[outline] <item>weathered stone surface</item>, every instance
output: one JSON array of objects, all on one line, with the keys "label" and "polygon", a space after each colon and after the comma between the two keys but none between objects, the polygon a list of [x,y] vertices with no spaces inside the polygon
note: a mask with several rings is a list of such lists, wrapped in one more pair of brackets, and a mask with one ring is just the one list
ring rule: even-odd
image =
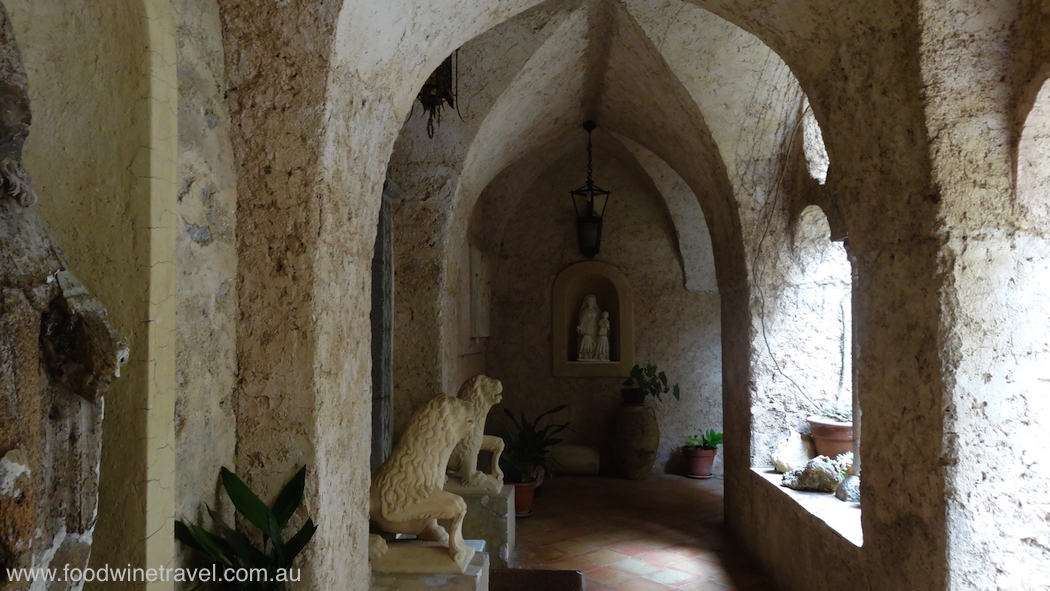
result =
[{"label": "weathered stone surface", "polygon": [[854,475],[849,475],[838,484],[835,490],[835,496],[840,500],[845,502],[860,503],[860,480],[858,476]]},{"label": "weathered stone surface", "polygon": [[[195,521],[206,503],[224,514],[229,523],[233,521],[233,510],[225,494],[215,484],[220,468],[235,466],[236,428],[234,393],[238,377],[236,344],[238,305],[236,214],[237,202],[237,173],[232,151],[230,118],[224,95],[227,85],[219,5],[211,0],[176,0],[172,5],[179,33],[177,38],[178,92],[178,191],[179,230],[176,236],[177,295],[176,322],[178,343],[175,363],[176,401],[174,430],[177,470],[175,479],[174,516]],[[187,565],[193,552],[176,543],[177,558]]]},{"label": "weathered stone surface", "polygon": [[465,538],[483,540],[492,565],[504,568],[510,567],[510,560],[514,553],[516,541],[516,523],[514,505],[514,486],[509,484],[503,486],[499,494],[485,494],[456,492],[466,502],[467,512],[463,522],[463,534]]},{"label": "weathered stone surface", "polygon": [[[4,190],[11,199],[0,196],[0,338],[0,450],[5,451],[0,463],[0,560],[5,568],[86,566],[97,520],[99,493],[99,465],[102,449],[102,398],[129,358],[128,342],[110,325],[106,311],[69,270],[62,250],[34,208],[35,193],[22,167],[22,150],[30,123],[26,75],[7,13],[0,4],[0,102],[4,108],[0,128]],[[25,589],[30,585],[5,579],[0,585],[5,589]]]},{"label": "weathered stone surface", "polygon": [[841,466],[836,462],[824,456],[818,456],[811,460],[802,468],[792,470],[783,476],[782,485],[797,490],[824,492],[833,492],[843,478]]},{"label": "weathered stone surface", "polygon": [[789,435],[777,448],[771,456],[772,463],[777,472],[786,473],[804,467],[815,454],[813,443],[792,428]]},{"label": "weathered stone surface", "polygon": [[373,572],[385,574],[404,573],[434,575],[444,575],[469,574],[467,570],[477,551],[470,545],[466,545],[464,551],[452,556],[450,552],[450,545],[446,542],[410,540],[403,541],[388,541],[387,548],[381,552],[370,552],[370,565]]},{"label": "weathered stone surface", "polygon": [[387,573],[373,572],[371,576],[371,583],[369,587],[370,591],[432,591],[439,589],[446,591],[489,591],[489,574],[490,566],[488,554],[484,552],[476,552],[463,573],[442,574],[438,573],[422,574],[400,573]]},{"label": "weathered stone surface", "polygon": [[13,564],[16,558],[30,550],[35,527],[36,501],[31,480],[31,472],[25,452],[16,448],[6,453],[0,460],[0,560],[5,564]]},{"label": "weathered stone surface", "polygon": [[[1046,141],[1050,14],[1045,2],[807,2],[632,0],[617,2],[481,2],[466,0],[360,2],[179,0],[179,59],[144,39],[153,2],[6,0],[21,16],[38,119],[47,128],[26,146],[43,213],[70,252],[74,270],[113,312],[114,323],[138,345],[159,341],[148,329],[175,316],[147,312],[172,295],[142,278],[173,260],[143,254],[160,243],[140,231],[149,183],[172,183],[142,165],[150,146],[157,115],[178,109],[183,153],[164,157],[218,183],[191,187],[180,204],[158,204],[179,226],[179,387],[178,486],[147,490],[144,409],[149,407],[145,348],[109,416],[117,424],[104,471],[113,508],[138,507],[173,492],[168,506],[190,507],[200,500],[193,481],[214,478],[213,463],[231,455],[237,433],[237,468],[266,497],[301,463],[317,465],[306,502],[324,521],[306,559],[309,588],[364,588],[369,388],[367,313],[373,231],[386,169],[416,166],[398,226],[399,268],[408,277],[397,319],[398,357],[406,375],[394,403],[408,408],[457,384],[463,372],[495,360],[483,343],[459,339],[461,245],[476,198],[510,165],[488,210],[507,214],[485,245],[498,244],[521,216],[513,201],[574,147],[560,136],[588,116],[652,153],[680,176],[691,195],[643,161],[660,193],[676,191],[663,246],[643,261],[691,284],[699,269],[673,257],[693,250],[695,236],[677,227],[681,219],[708,224],[719,295],[693,308],[669,281],[644,297],[701,328],[681,339],[652,335],[648,357],[666,356],[712,411],[674,402],[661,408],[667,450],[681,444],[671,433],[693,416],[726,428],[727,521],[784,588],[846,589],[859,580],[875,589],[1025,588],[1021,573],[1044,563],[1050,528],[1045,494],[1050,475],[1033,457],[1044,456],[1047,410],[1040,392],[1047,355]],[[806,408],[800,392],[824,401],[845,393],[850,381],[838,282],[812,262],[833,251],[805,208],[822,207],[831,237],[847,236],[859,282],[852,298],[859,357],[855,385],[865,410],[865,545],[857,550],[821,535],[806,516],[784,511],[747,480],[748,466],[763,465]],[[432,67],[462,45],[464,122],[447,116],[436,139],[390,156],[399,128],[419,136],[421,117],[404,122],[414,95]],[[54,288],[42,285],[4,297],[2,326],[25,344]],[[538,404],[550,390],[540,354],[548,335],[538,330],[517,354],[538,359],[507,384]],[[144,559],[122,547],[156,531],[112,508],[99,523],[122,523],[95,540],[115,558]],[[159,55],[179,69],[180,101],[148,106],[144,86],[155,78],[140,63]],[[597,431],[616,390],[599,383],[594,405],[574,405],[583,440]],[[828,167],[811,178],[804,153],[815,137],[813,123],[821,127]],[[200,102],[192,75],[223,70]],[[236,159],[200,144],[228,133]],[[691,196],[703,210],[703,223],[673,206]],[[551,200],[552,220],[572,219],[566,201]],[[575,178],[543,187],[552,196],[580,183],[579,166]],[[628,187],[613,186],[610,228]],[[21,374],[17,388],[36,387],[39,376]],[[224,436],[213,449],[205,446],[208,428]],[[528,288],[541,292],[548,279],[538,271]],[[1006,469],[986,471],[992,452]],[[511,320],[506,332],[533,329]],[[196,60],[194,41],[210,49]]]}]

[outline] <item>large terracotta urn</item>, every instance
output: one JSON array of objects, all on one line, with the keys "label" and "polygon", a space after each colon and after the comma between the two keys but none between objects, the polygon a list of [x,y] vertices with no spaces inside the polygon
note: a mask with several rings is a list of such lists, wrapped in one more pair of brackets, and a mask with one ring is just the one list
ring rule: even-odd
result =
[{"label": "large terracotta urn", "polygon": [[612,472],[616,475],[630,480],[642,480],[648,477],[655,462],[660,439],[659,426],[653,409],[641,404],[622,404],[614,416],[608,443],[609,457]]}]

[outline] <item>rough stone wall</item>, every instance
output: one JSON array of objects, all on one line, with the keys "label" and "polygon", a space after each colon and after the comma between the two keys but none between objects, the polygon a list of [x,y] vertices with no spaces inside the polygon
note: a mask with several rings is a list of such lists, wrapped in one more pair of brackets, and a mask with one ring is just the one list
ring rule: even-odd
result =
[{"label": "rough stone wall", "polygon": [[[1038,96],[1030,112],[1017,113],[1011,90],[1042,82],[1028,75],[1016,80],[1017,63],[1045,53],[1045,38],[1020,36],[1036,19],[1046,23],[1046,6],[1041,16],[1031,6],[1026,15],[1021,5],[988,5],[963,1],[949,6],[923,3],[923,79],[928,97],[925,114],[930,133],[934,183],[939,191],[943,244],[940,254],[945,281],[938,303],[942,314],[938,335],[945,393],[942,450],[948,537],[948,585],[961,589],[1034,589],[1050,574],[1050,522],[1032,517],[1049,514],[1050,470],[1036,459],[1050,451],[1044,434],[1050,425],[1045,387],[1050,343],[1046,311],[1050,241],[1046,228],[1047,186],[1032,188],[1025,170],[1015,175],[1015,165],[1046,151],[1046,138],[1037,134],[1043,106]],[[1019,118],[1031,124],[1029,142],[1016,147],[1015,123]],[[1035,59],[1029,73],[1046,67]]]},{"label": "rough stone wall", "polygon": [[[571,418],[572,428],[565,441],[602,448],[612,414],[621,402],[619,387],[624,378],[569,378],[552,376],[551,300],[554,280],[562,268],[584,259],[578,250],[572,204],[567,191],[581,184],[586,173],[585,136],[582,131],[562,140],[571,145],[566,155],[538,173],[536,181],[518,194],[486,192],[482,204],[489,209],[513,207],[504,233],[493,288],[493,332],[488,351],[487,374],[504,381],[504,407],[534,416],[558,404],[569,403],[570,410],[557,418]],[[616,265],[625,273],[633,291],[637,362],[653,361],[683,390],[680,402],[668,396],[661,402],[652,401],[662,431],[655,471],[661,472],[688,435],[707,429],[722,430],[719,299],[716,293],[696,293],[685,289],[673,228],[664,200],[638,161],[608,133],[595,132],[595,181],[612,193],[604,223],[602,249],[596,259]],[[705,271],[713,276],[713,266]]]},{"label": "rough stone wall", "polygon": [[420,83],[456,46],[535,3],[523,0],[480,5],[460,0],[422,3],[409,0],[382,3],[294,0],[290,2],[222,2],[221,9],[234,154],[238,163],[238,367],[240,379],[237,395],[238,468],[264,496],[271,496],[301,462],[316,466],[308,480],[308,508],[321,528],[307,552],[307,585],[327,589],[364,588],[367,584],[367,508],[370,406],[369,303],[370,268],[381,189],[394,141]]},{"label": "rough stone wall", "polygon": [[[240,374],[235,400],[238,440],[236,470],[264,500],[270,500],[300,465],[309,464],[305,506],[321,528],[307,552],[308,559],[320,558],[304,576],[307,586],[323,586],[328,577],[340,577],[318,548],[333,537],[336,520],[317,511],[319,488],[317,405],[324,396],[317,385],[317,327],[313,301],[320,209],[319,199],[315,195],[321,146],[315,140],[322,135],[327,66],[338,6],[306,2],[261,7],[252,2],[222,2],[220,8],[233,153],[238,164],[237,193],[237,235],[238,283],[237,364]],[[367,372],[360,375],[363,392],[367,392]],[[364,496],[348,496],[347,502],[363,502]],[[368,294],[367,285],[361,285],[361,294]],[[366,453],[358,461],[368,462]],[[367,329],[367,312],[362,324]]]},{"label": "rough stone wall", "polygon": [[[6,238],[0,253],[0,389],[6,411],[0,414],[0,555],[0,568],[85,568],[90,557],[98,517],[104,406],[103,396],[129,356],[126,340],[110,327],[104,310],[67,269],[60,250],[35,211],[26,210],[5,196],[0,199],[0,231]],[[0,585],[3,590],[30,589],[29,584],[12,582],[5,575]],[[69,583],[64,588],[81,589],[82,583]],[[0,19],[7,23],[0,8]]]},{"label": "rough stone wall", "polygon": [[194,522],[206,514],[204,503],[232,512],[225,494],[216,486],[220,466],[234,467],[235,429],[233,394],[237,378],[236,347],[237,296],[236,209],[236,172],[229,135],[230,122],[225,100],[224,52],[218,4],[213,0],[178,0],[174,7],[177,28],[179,101],[179,219],[177,243],[178,286],[176,381],[178,389],[175,411],[175,429],[177,462],[175,515]]},{"label": "rough stone wall", "polygon": [[[460,341],[457,306],[463,296],[461,276],[470,261],[462,256],[473,203],[487,183],[478,184],[464,162],[482,134],[503,136],[508,124],[527,131],[531,126],[525,122],[543,119],[565,125],[564,111],[579,109],[579,84],[552,83],[552,77],[569,71],[580,72],[579,63],[585,43],[580,39],[586,27],[586,12],[565,1],[526,12],[459,48],[462,122],[455,113],[446,112],[433,139],[425,137],[425,116],[418,107],[401,131],[390,165],[391,173],[402,189],[400,200],[395,203],[395,357],[394,431],[396,438],[416,407],[439,392],[453,393],[458,389]],[[545,93],[547,100],[537,107],[521,94],[531,95],[530,88]],[[509,162],[483,149],[481,160],[501,163],[493,175]],[[578,38],[569,49],[556,41],[569,34]],[[499,104],[501,113],[489,113]],[[471,182],[471,188],[463,188],[464,181]],[[518,146],[529,145],[524,137]],[[456,206],[462,200],[470,205]]]},{"label": "rough stone wall", "polygon": [[[770,9],[747,3],[700,3],[763,39],[785,60],[809,97],[822,128],[831,164],[825,189],[834,199],[849,231],[850,245],[858,256],[861,287],[855,296],[858,341],[862,352],[857,384],[868,424],[879,423],[878,430],[865,430],[864,533],[866,550],[859,556],[835,556],[829,547],[814,547],[814,564],[840,564],[856,572],[871,568],[872,577],[857,576],[855,584],[874,588],[917,587],[941,588],[944,584],[944,510],[938,477],[940,384],[936,350],[937,303],[936,241],[930,238],[934,213],[925,160],[922,114],[917,88],[918,27],[915,7],[896,3],[880,6],[817,1],[793,5],[790,10]],[[780,530],[781,518],[773,508],[750,500],[760,492],[743,467],[727,466],[727,520],[782,585],[788,588],[834,588],[834,583],[797,568],[797,554],[789,546],[772,547],[763,541],[771,527]],[[744,353],[739,342],[726,342],[723,353],[725,359],[751,359],[748,381],[754,389],[775,373],[762,363],[760,348]],[[728,418],[748,417],[750,409],[740,408],[727,391],[727,433],[737,431]],[[803,521],[796,536],[824,536],[833,534]],[[787,204],[777,218],[777,234],[786,238]],[[737,369],[725,372],[726,383],[737,385]],[[906,430],[912,438],[906,445],[899,434]],[[769,429],[752,423],[755,434]],[[758,237],[744,232],[749,245]]]}]

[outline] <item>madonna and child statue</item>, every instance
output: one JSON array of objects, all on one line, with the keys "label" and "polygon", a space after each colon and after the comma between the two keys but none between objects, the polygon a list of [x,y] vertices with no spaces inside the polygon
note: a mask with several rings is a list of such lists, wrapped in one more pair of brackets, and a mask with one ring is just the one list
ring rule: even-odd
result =
[{"label": "madonna and child statue", "polygon": [[578,322],[576,329],[579,336],[579,344],[577,361],[584,362],[610,362],[609,336],[611,325],[609,318],[609,312],[603,311],[598,307],[595,294],[587,294],[584,298],[579,314]]}]

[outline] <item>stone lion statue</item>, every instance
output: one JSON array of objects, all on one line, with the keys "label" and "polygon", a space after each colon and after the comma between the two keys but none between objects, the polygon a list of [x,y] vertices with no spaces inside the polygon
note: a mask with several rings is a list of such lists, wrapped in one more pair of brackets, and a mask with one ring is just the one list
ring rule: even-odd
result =
[{"label": "stone lion statue", "polygon": [[[460,496],[443,491],[449,459],[459,443],[472,434],[479,415],[483,419],[491,407],[501,401],[502,386],[499,381],[483,376],[475,376],[464,384],[458,397],[439,395],[415,412],[402,436],[389,457],[373,474],[370,495],[370,521],[382,531],[416,535],[419,540],[448,542],[450,557],[459,564],[469,554],[462,536],[462,522],[466,512],[466,504]],[[446,531],[436,522],[440,519],[452,519],[450,531]],[[369,542],[375,547],[375,536]]]},{"label": "stone lion statue", "polygon": [[[502,489],[504,475],[499,466],[499,460],[505,446],[501,437],[484,434],[486,418],[493,404],[491,400],[502,391],[502,385],[499,381],[483,376],[475,376],[464,383],[458,394],[458,399],[470,401],[474,408],[473,426],[468,434],[457,444],[448,462],[449,470],[459,470],[460,484],[465,489],[476,489],[481,492],[496,494]],[[477,469],[478,457],[481,450],[492,451],[492,459],[489,470],[491,475]]]}]

